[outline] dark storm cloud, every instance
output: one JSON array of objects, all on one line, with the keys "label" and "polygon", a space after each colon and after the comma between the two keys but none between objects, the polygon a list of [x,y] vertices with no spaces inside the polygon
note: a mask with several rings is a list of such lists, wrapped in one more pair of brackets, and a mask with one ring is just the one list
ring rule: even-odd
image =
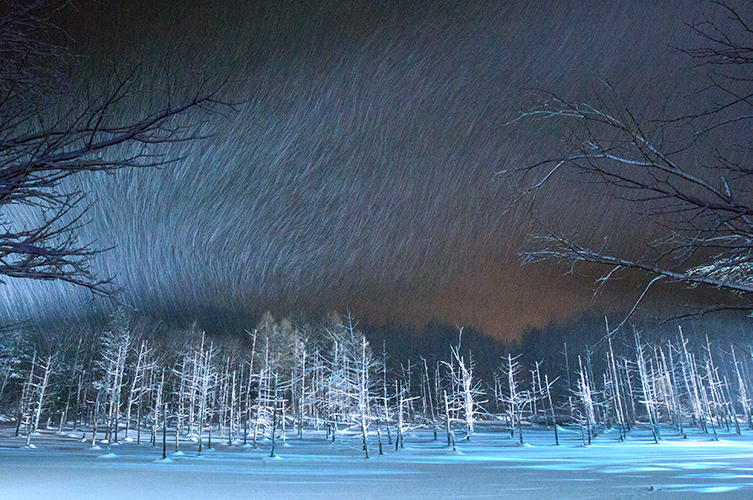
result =
[{"label": "dark storm cloud", "polygon": [[[160,170],[125,172],[112,177],[89,177],[85,183],[98,199],[83,237],[114,248],[99,259],[100,272],[116,275],[130,303],[140,309],[189,317],[207,309],[257,314],[265,309],[317,311],[348,307],[369,318],[425,321],[432,317],[476,325],[497,336],[516,335],[524,327],[580,311],[590,300],[589,280],[545,267],[517,268],[516,261],[527,227],[524,221],[504,215],[509,193],[492,175],[512,162],[523,162],[556,146],[556,130],[543,132],[529,125],[503,126],[528,104],[529,88],[538,86],[584,98],[598,77],[608,78],[627,99],[640,103],[665,101],[690,74],[668,47],[682,44],[682,24],[690,15],[682,2],[341,2],[220,2],[106,2],[71,14],[86,30],[70,27],[82,50],[91,54],[89,71],[97,75],[111,60],[122,66],[138,62],[149,80],[160,82],[162,74],[229,74],[231,94],[243,103],[225,120],[217,120],[214,137],[169,151],[188,159]],[[2,289],[7,314],[18,317],[33,311],[70,314],[86,299],[86,293],[57,285],[14,282]],[[554,191],[542,211],[570,226],[595,224],[604,231],[621,222],[622,213],[589,213]]]}]

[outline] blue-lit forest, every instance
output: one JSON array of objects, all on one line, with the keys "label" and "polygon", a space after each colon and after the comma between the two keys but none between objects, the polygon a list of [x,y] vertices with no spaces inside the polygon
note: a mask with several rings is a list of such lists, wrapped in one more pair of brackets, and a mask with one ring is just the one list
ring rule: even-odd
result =
[{"label": "blue-lit forest", "polygon": [[[195,328],[167,332],[164,326],[135,321],[121,308],[104,328],[58,334],[46,354],[39,338],[19,330],[4,334],[2,365],[2,457],[64,456],[84,467],[101,467],[98,460],[155,466],[169,464],[200,468],[206,456],[213,461],[229,460],[241,475],[260,461],[280,460],[278,474],[283,474],[288,460],[296,463],[290,474],[309,474],[299,469],[335,461],[339,467],[358,467],[356,459],[375,461],[378,469],[405,459],[411,464],[439,461],[446,464],[520,462],[517,467],[549,465],[559,481],[568,482],[570,467],[592,471],[604,467],[637,472],[658,459],[666,465],[650,469],[663,472],[725,467],[714,458],[721,457],[734,469],[700,483],[689,481],[693,474],[668,485],[656,477],[634,488],[682,492],[741,491],[753,434],[750,340],[741,345],[739,336],[707,335],[694,331],[658,336],[637,328],[608,335],[608,320],[602,336],[592,343],[545,342],[551,354],[533,358],[518,347],[485,341],[479,333],[435,323],[431,337],[449,341],[441,352],[424,343],[428,355],[398,359],[387,351],[387,327],[366,336],[352,316],[332,313],[317,324],[274,318],[268,313],[242,337],[213,337]],[[492,350],[496,364],[481,377],[474,349]]]},{"label": "blue-lit forest", "polygon": [[267,312],[245,339],[213,339],[194,329],[159,338],[147,329],[133,329],[121,308],[105,331],[60,337],[53,355],[42,355],[33,338],[17,330],[4,345],[3,367],[4,413],[15,418],[14,437],[24,436],[26,446],[33,446],[37,430],[78,431],[91,448],[133,441],[159,447],[165,460],[169,433],[170,452],[180,452],[182,441],[199,452],[216,444],[262,448],[275,457],[275,443],[313,431],[330,441],[359,439],[358,449],[365,459],[393,444],[396,451],[404,447],[406,433],[425,428],[455,451],[459,441],[472,441],[476,426],[501,432],[499,438],[525,444],[529,430],[549,430],[552,445],[559,445],[558,426],[577,432],[584,447],[605,430],[614,431],[619,442],[627,439],[635,425],[650,430],[651,441],[657,444],[664,434],[687,439],[686,429],[694,429],[717,441],[720,435],[753,430],[749,351],[735,341],[727,345],[696,334],[691,342],[680,329],[673,339],[657,341],[635,330],[629,335],[606,335],[580,352],[565,344],[545,361],[523,361],[524,354],[507,351],[486,378],[479,377],[472,349],[463,344],[463,327],[443,355],[406,359],[398,364],[384,347],[373,346],[352,317],[331,313],[323,324],[295,323],[286,318],[278,322]]}]

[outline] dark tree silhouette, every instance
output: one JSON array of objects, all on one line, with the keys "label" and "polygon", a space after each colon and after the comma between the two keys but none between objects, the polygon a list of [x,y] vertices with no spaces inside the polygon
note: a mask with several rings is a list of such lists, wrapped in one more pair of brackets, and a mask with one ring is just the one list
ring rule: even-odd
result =
[{"label": "dark tree silhouette", "polygon": [[[220,104],[218,93],[222,86],[203,81],[189,87],[178,85],[145,95],[136,70],[122,77],[115,72],[110,80],[96,83],[100,90],[75,90],[70,75],[75,73],[75,59],[63,46],[47,41],[55,39],[53,16],[69,2],[58,0],[12,2],[5,12],[0,9],[0,276],[43,280],[60,280],[86,287],[96,294],[109,294],[113,289],[110,278],[96,278],[90,267],[91,258],[102,250],[78,238],[89,205],[85,192],[76,186],[75,176],[92,172],[113,172],[119,169],[163,165],[176,159],[165,156],[165,145],[200,138],[203,124],[197,114],[214,112]],[[32,222],[19,223],[21,207],[33,211]],[[147,101],[151,103],[146,109],[138,103]]]}]

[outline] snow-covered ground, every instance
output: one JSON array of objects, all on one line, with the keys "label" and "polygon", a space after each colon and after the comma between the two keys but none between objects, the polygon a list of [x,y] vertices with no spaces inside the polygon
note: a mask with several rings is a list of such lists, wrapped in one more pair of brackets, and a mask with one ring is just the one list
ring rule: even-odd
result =
[{"label": "snow-covered ground", "polygon": [[169,460],[161,462],[161,448],[127,442],[112,446],[111,451],[81,442],[81,432],[44,430],[32,437],[33,448],[24,448],[25,439],[12,437],[12,428],[0,428],[0,500],[75,499],[247,499],[342,498],[359,499],[382,498],[442,499],[477,498],[551,499],[710,498],[753,498],[753,431],[744,431],[742,437],[720,431],[719,440],[690,428],[687,440],[666,429],[661,444],[654,444],[648,431],[635,428],[626,442],[618,442],[616,432],[604,432],[588,447],[582,446],[578,429],[560,429],[560,446],[554,446],[553,432],[545,429],[524,432],[527,444],[522,446],[499,430],[481,426],[470,441],[458,440],[456,453],[448,449],[441,433],[437,442],[428,430],[413,431],[406,436],[405,448],[397,451],[385,445],[384,455],[379,455],[375,436],[372,440],[372,459],[364,459],[357,437],[346,437],[330,444],[321,433],[305,432],[303,441],[291,436],[284,445],[278,443],[278,458],[269,458],[269,442],[255,449],[237,444],[231,447],[217,444],[199,457],[195,443],[183,443],[181,455],[172,453],[173,443],[169,442]]}]

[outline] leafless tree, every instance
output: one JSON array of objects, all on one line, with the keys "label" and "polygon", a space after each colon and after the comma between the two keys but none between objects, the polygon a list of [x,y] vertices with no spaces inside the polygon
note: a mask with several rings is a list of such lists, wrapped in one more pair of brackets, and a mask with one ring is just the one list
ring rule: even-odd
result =
[{"label": "leafless tree", "polygon": [[[537,382],[539,367],[537,362],[535,369],[532,373],[532,390],[522,390],[521,375],[522,368],[518,360],[520,356],[512,356],[509,352],[506,357],[502,357],[502,377],[498,377],[498,383],[505,382],[506,388],[500,387],[496,395],[499,401],[506,410],[508,421],[510,425],[510,438],[514,437],[514,429],[518,429],[519,444],[524,445],[523,430],[523,418],[524,412],[531,411],[532,423],[536,414],[533,408],[539,401],[544,409],[547,398],[555,425],[555,437],[556,435],[556,421],[550,395],[551,384],[545,374],[545,384]],[[548,416],[544,417],[548,423]],[[541,387],[536,388],[539,383]]]},{"label": "leafless tree", "polygon": [[17,423],[16,436],[21,423],[26,427],[26,445],[28,448],[31,444],[31,437],[39,428],[40,419],[49,395],[49,389],[56,362],[56,356],[52,355],[42,358],[35,355],[32,360],[28,378],[24,386],[20,404],[22,409]]},{"label": "leafless tree", "polygon": [[100,355],[101,359],[98,361],[99,375],[96,386],[102,393],[107,406],[107,435],[108,443],[117,442],[120,419],[125,374],[132,341],[132,337],[127,316],[123,308],[119,308],[112,319],[109,331],[104,333],[101,340]]},{"label": "leafless tree", "polygon": [[[121,75],[115,72],[110,82],[98,82],[99,90],[82,90],[75,77],[75,59],[62,47],[46,41],[52,39],[54,15],[70,2],[62,0],[28,0],[14,2],[0,18],[0,276],[41,280],[59,280],[86,287],[96,294],[110,294],[113,290],[109,277],[97,278],[90,268],[91,258],[103,250],[78,239],[87,209],[86,193],[74,185],[78,174],[116,171],[120,169],[164,165],[176,159],[165,156],[165,145],[198,138],[204,129],[200,114],[217,110],[219,86],[203,80],[190,85],[176,85],[159,94],[165,98],[160,102],[156,93],[147,99],[155,104],[145,108],[138,103],[145,101],[137,71]],[[16,220],[19,210],[32,210],[35,222],[21,224]]]},{"label": "leafless tree", "polygon": [[654,441],[657,443],[660,438],[659,421],[657,408],[658,402],[658,396],[653,383],[654,373],[648,369],[644,353],[644,346],[637,331],[633,334],[635,335],[637,363],[643,398],[641,402],[645,405],[648,422],[651,428]]},{"label": "leafless tree", "polygon": [[[148,390],[145,385],[146,375],[149,370],[153,368],[154,361],[150,359],[151,351],[146,340],[142,340],[136,359],[136,363],[131,378],[126,406],[125,425],[125,438],[128,440],[131,423],[131,416],[134,405],[138,405],[144,393]],[[141,415],[137,415],[137,425],[141,425],[138,420]]]},{"label": "leafless tree", "polygon": [[353,429],[357,429],[361,439],[361,446],[366,458],[369,458],[368,438],[371,422],[375,420],[372,409],[376,405],[373,378],[377,366],[377,362],[368,341],[361,331],[357,329],[357,323],[348,311],[342,322],[327,331],[330,337],[333,352],[331,357],[330,368],[332,399],[335,404],[335,420],[348,424]]},{"label": "leafless tree", "polygon": [[753,12],[748,1],[736,6],[733,0],[710,0],[707,15],[687,27],[696,35],[695,48],[680,50],[703,71],[707,71],[709,85],[693,98],[693,103],[676,117],[643,118],[626,104],[608,82],[603,82],[605,91],[595,103],[578,103],[547,92],[541,105],[523,114],[526,119],[550,121],[573,131],[563,155],[499,172],[518,188],[517,207],[530,207],[544,186],[567,179],[592,184],[598,195],[604,194],[634,208],[650,227],[651,240],[641,252],[607,239],[596,243],[538,221],[540,229],[531,248],[523,256],[528,263],[545,260],[592,263],[606,267],[599,286],[623,271],[636,271],[647,276],[637,304],[657,281],[714,287],[732,292],[729,301],[711,303],[686,313],[694,315],[721,310],[753,308],[750,298],[753,286],[753,167],[749,166],[753,110]]},{"label": "leafless tree", "polygon": [[[482,412],[482,406],[487,401],[481,399],[484,395],[481,382],[473,376],[474,361],[470,351],[467,360],[460,352],[460,340],[457,346],[451,347],[452,358],[450,362],[444,362],[452,391],[450,397],[450,404],[461,414],[465,427],[465,439],[469,440],[474,431],[474,424]],[[462,339],[463,328],[459,328],[459,338]]]},{"label": "leafless tree", "polygon": [[208,446],[211,450],[211,420],[212,412],[211,403],[216,387],[217,372],[212,360],[217,356],[217,350],[211,341],[205,351],[204,333],[202,333],[202,337],[201,346],[198,352],[199,357],[196,398],[197,415],[198,425],[197,429],[199,444],[198,452],[201,454],[203,450],[203,434],[206,427],[209,427],[209,441]]},{"label": "leafless tree", "polygon": [[578,402],[578,414],[575,420],[580,423],[584,445],[590,445],[592,437],[596,435],[595,427],[597,423],[593,387],[587,368],[584,367],[581,356],[578,356],[577,389],[573,390]]}]

